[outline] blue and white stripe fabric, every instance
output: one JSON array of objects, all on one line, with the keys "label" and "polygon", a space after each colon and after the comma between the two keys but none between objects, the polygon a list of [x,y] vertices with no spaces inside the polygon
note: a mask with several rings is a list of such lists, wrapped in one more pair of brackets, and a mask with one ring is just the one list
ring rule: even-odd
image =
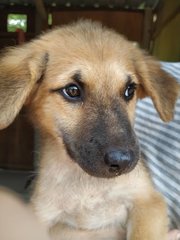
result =
[{"label": "blue and white stripe fabric", "polygon": [[[169,123],[162,122],[157,113],[153,105],[152,101],[148,98],[138,101],[136,112],[136,118],[135,125],[136,133],[139,138],[140,143],[142,152],[147,163],[149,167],[155,186],[164,195],[168,205],[169,209],[169,214],[171,222],[170,228],[175,227],[180,229],[180,96],[176,105],[175,111],[174,120]],[[162,68],[168,72],[176,78],[180,84],[180,62],[176,63],[172,63],[162,62]]]}]

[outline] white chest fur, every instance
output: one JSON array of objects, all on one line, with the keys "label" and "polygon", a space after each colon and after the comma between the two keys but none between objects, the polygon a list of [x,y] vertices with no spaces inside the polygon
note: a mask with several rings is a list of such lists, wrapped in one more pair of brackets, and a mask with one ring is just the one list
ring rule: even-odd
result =
[{"label": "white chest fur", "polygon": [[124,225],[126,222],[128,211],[132,204],[131,200],[134,194],[137,190],[138,180],[135,185],[131,178],[131,174],[118,177],[115,179],[99,179],[91,177],[83,173],[83,175],[78,172],[74,175],[72,172],[70,176],[68,172],[59,175],[56,168],[56,174],[45,176],[43,176],[45,172],[40,174],[35,193],[32,199],[34,203],[37,214],[40,215],[41,219],[49,225],[51,225],[58,221],[60,221],[74,227],[90,229],[96,229],[110,225]]},{"label": "white chest fur", "polygon": [[[63,197],[68,200],[62,205],[61,203],[61,214],[59,216],[59,220],[64,223],[73,227],[77,228],[86,229],[90,229],[88,230],[103,228],[109,226],[125,226],[127,218],[128,210],[130,206],[130,199],[124,199],[120,194],[114,196],[112,187],[104,186],[104,188],[93,185],[95,186],[90,188],[87,187],[83,188],[79,186],[79,189],[73,189],[68,197]],[[63,199],[60,199],[59,203],[60,202],[62,203]]]}]

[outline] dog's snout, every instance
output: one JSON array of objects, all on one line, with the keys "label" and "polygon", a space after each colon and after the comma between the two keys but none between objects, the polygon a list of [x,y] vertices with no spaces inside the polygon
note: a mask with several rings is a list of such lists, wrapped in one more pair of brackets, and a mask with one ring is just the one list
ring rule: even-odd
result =
[{"label": "dog's snout", "polygon": [[107,167],[108,167],[108,171],[112,173],[114,172],[117,173],[122,173],[126,172],[130,169],[133,164],[134,160],[134,155],[132,150],[126,150],[116,149],[112,149],[114,150],[109,150],[105,153],[104,157],[104,161]]}]

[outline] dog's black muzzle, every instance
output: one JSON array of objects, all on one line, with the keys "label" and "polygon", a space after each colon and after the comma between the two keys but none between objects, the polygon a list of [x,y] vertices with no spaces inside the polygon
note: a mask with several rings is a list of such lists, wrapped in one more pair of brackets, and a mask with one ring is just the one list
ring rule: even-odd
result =
[{"label": "dog's black muzzle", "polygon": [[81,168],[90,175],[97,177],[106,178],[110,178],[118,176],[129,172],[134,169],[139,159],[139,145],[134,143],[131,147],[119,144],[121,145],[115,147],[113,146],[109,147],[103,146],[97,140],[95,145],[91,143],[88,143],[85,139],[83,142],[83,136],[82,138],[81,144],[78,140],[75,144],[65,144],[68,152],[72,159],[77,163],[78,163]]},{"label": "dog's black muzzle", "polygon": [[104,112],[101,107],[101,112],[97,110],[97,114],[93,114],[94,118],[87,117],[80,122],[78,127],[76,128],[76,132],[70,134],[64,133],[64,141],[67,151],[73,160],[78,163],[81,168],[89,174],[96,177],[111,178],[123,174],[130,172],[136,165],[138,161],[139,157],[139,145],[136,138],[134,131],[128,118],[125,112],[120,113],[119,106],[114,111],[110,111],[109,115],[106,108]]}]

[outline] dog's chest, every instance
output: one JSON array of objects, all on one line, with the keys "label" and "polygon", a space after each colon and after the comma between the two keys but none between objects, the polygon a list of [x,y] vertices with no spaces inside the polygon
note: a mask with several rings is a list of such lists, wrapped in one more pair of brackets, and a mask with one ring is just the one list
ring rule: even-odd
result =
[{"label": "dog's chest", "polygon": [[130,201],[127,197],[123,196],[123,190],[118,188],[118,193],[116,187],[112,187],[110,188],[107,186],[100,187],[96,186],[86,187],[79,186],[79,188],[71,189],[69,197],[64,195],[64,199],[61,199],[60,202],[62,209],[60,216],[60,221],[64,223],[77,228],[86,229],[98,229],[103,227],[112,226],[124,227],[126,224],[128,214],[128,210],[131,205]]}]

